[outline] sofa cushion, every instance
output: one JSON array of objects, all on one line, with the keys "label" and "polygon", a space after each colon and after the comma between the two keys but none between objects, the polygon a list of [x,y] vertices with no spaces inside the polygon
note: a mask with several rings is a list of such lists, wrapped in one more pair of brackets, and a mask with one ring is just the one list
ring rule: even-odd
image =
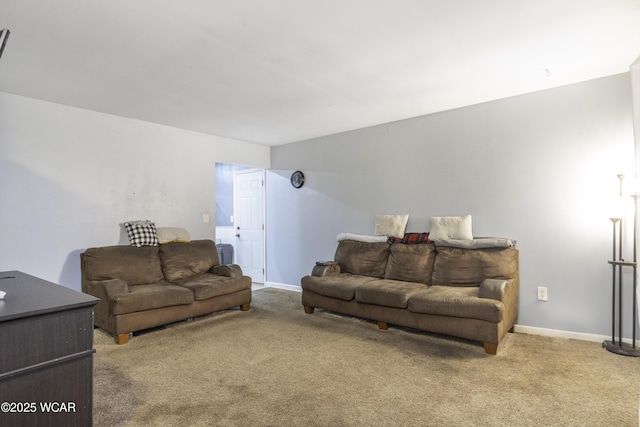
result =
[{"label": "sofa cushion", "polygon": [[517,277],[518,267],[518,251],[514,248],[467,249],[447,247],[436,247],[436,256],[432,278],[432,285],[471,286],[476,286],[485,279],[511,279]]},{"label": "sofa cushion", "polygon": [[338,274],[333,274],[321,277],[311,276],[306,276],[301,279],[301,285],[302,289],[308,291],[321,295],[347,301],[353,300],[355,296],[355,289],[368,282],[376,280],[377,279],[366,276],[355,275],[348,273],[342,273]]},{"label": "sofa cushion", "polygon": [[251,288],[251,282],[250,278],[246,276],[234,277],[228,277],[216,275],[207,273],[189,277],[175,283],[190,290],[193,292],[195,300],[203,300],[223,295],[230,294]]},{"label": "sofa cushion", "polygon": [[407,308],[409,298],[414,294],[427,288],[426,284],[394,280],[383,280],[376,280],[365,283],[355,289],[355,298],[358,303],[364,303],[396,308]]},{"label": "sofa cushion", "polygon": [[133,286],[129,288],[129,293],[122,293],[110,296],[109,298],[110,314],[118,315],[178,305],[191,304],[194,300],[193,292],[186,288],[171,284],[167,282],[161,282],[163,283],[149,284],[142,286]]},{"label": "sofa cushion", "polygon": [[90,248],[83,253],[83,267],[85,278],[90,281],[97,281],[113,279],[122,279],[129,285],[140,285],[154,283],[164,280],[164,278],[158,254],[158,246],[145,246],[141,247],[129,246],[106,246],[108,247]]},{"label": "sofa cushion", "polygon": [[161,245],[159,248],[160,259],[164,276],[168,281],[175,282],[190,277],[208,272],[214,266],[219,264],[218,253],[215,244],[212,240],[193,240],[187,243],[181,242],[174,242]]},{"label": "sofa cushion", "polygon": [[497,300],[478,297],[478,287],[455,287],[434,285],[410,296],[408,304],[408,308],[411,312],[435,315],[463,318],[472,318],[497,323],[503,319],[504,307],[503,303]]},{"label": "sofa cushion", "polygon": [[409,244],[393,243],[390,248],[390,253],[387,264],[384,278],[389,279],[423,283],[429,285],[431,281],[436,252],[433,243],[427,244]]},{"label": "sofa cushion", "polygon": [[340,264],[341,272],[372,277],[382,278],[385,272],[389,251],[389,243],[385,242],[380,242],[372,243],[349,240],[344,240],[339,242],[335,254],[334,260]]}]

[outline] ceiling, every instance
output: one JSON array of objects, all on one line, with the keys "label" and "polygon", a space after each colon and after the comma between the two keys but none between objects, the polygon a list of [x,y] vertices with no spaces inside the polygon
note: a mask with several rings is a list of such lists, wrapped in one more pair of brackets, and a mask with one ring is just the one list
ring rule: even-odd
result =
[{"label": "ceiling", "polygon": [[0,62],[0,91],[264,145],[282,144],[432,113],[629,71],[629,67],[640,55],[640,0],[181,0],[45,0],[1,0],[0,5],[0,27],[12,31]]}]

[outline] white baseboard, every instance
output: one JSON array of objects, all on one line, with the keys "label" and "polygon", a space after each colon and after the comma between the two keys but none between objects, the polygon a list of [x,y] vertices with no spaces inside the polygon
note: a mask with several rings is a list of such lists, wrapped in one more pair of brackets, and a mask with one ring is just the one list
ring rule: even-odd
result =
[{"label": "white baseboard", "polygon": [[275,288],[292,291],[299,292],[302,290],[300,286],[293,285],[280,283],[276,282],[271,282],[267,281],[264,285],[266,287],[270,287]]},{"label": "white baseboard", "polygon": [[[582,333],[544,328],[521,325],[514,325],[514,332],[520,333],[553,337],[570,339],[574,339],[593,342],[603,342],[611,339],[611,336],[594,334]],[[265,287],[269,287],[286,290],[298,292],[302,290],[300,286],[268,281],[264,285]],[[623,343],[631,344],[632,340],[629,338],[623,338]],[[640,339],[636,341],[636,346],[640,347]]]},{"label": "white baseboard", "polygon": [[[583,333],[535,327],[520,325],[514,325],[514,332],[521,333],[561,338],[574,339],[593,342],[602,342],[606,340],[611,340],[611,335],[603,335]],[[622,338],[623,343],[631,344],[632,340],[629,338]],[[640,340],[636,340],[636,346],[640,346]]]}]

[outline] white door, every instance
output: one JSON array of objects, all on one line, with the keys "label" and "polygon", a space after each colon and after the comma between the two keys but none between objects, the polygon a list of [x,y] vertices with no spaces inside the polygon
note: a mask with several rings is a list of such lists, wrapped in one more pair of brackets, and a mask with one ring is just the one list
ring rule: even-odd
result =
[{"label": "white door", "polygon": [[251,277],[254,283],[264,283],[265,279],[264,260],[264,209],[263,205],[264,185],[264,171],[260,170],[241,171],[236,172],[234,179],[234,191],[235,209],[234,224],[236,235],[236,258],[235,263],[241,267],[244,274]]}]

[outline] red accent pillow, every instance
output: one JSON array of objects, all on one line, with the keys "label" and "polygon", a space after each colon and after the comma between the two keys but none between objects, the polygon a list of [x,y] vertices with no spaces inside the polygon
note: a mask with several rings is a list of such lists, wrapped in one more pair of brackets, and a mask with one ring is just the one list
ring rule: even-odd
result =
[{"label": "red accent pillow", "polygon": [[421,233],[405,233],[403,238],[397,238],[391,237],[389,240],[390,243],[414,244],[426,243],[430,243],[429,236],[429,232],[425,232]]}]

